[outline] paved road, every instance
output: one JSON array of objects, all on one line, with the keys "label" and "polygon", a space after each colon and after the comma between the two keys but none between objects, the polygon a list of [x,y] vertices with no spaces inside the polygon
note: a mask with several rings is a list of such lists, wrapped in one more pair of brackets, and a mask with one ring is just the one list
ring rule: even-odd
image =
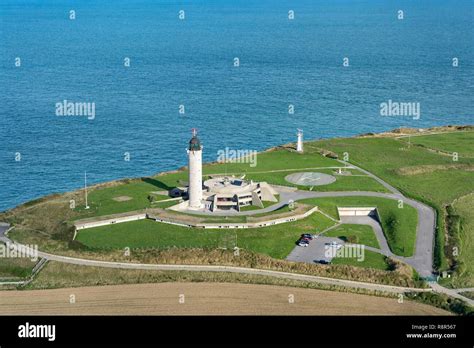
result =
[{"label": "paved road", "polygon": [[[432,265],[433,261],[434,236],[436,219],[434,210],[430,207],[417,201],[404,197],[397,189],[371,173],[361,168],[339,160],[339,162],[355,168],[363,172],[376,180],[392,193],[368,192],[362,191],[340,192],[331,192],[297,191],[289,190],[279,187],[280,198],[280,202],[269,207],[260,210],[237,213],[235,215],[252,215],[264,212],[269,212],[277,209],[287,204],[290,200],[295,201],[307,198],[334,197],[363,196],[377,197],[400,200],[416,209],[418,213],[418,220],[415,255],[411,257],[395,257],[411,265],[422,277],[428,277],[432,275],[433,271]],[[218,268],[222,271],[233,272],[229,269],[237,270],[235,267],[213,266],[162,265],[141,265],[144,267],[165,267],[163,269],[171,269],[168,267],[176,267],[182,270],[198,267],[204,267],[209,272],[209,267]],[[101,262],[101,267],[107,267],[104,262],[79,259],[72,259],[59,256],[41,253],[40,257],[45,257],[49,259],[60,258],[61,262],[73,261],[79,264],[96,265]],[[455,297],[461,298],[472,305],[472,301],[460,295],[455,291],[442,287],[435,282],[436,286],[430,283],[433,289],[440,292],[447,291]],[[348,281],[337,280],[327,278],[315,277],[315,279],[339,283],[342,282],[347,283]],[[243,269],[252,272],[257,272],[257,274],[264,274],[259,272],[263,272],[267,275],[276,271],[270,271],[250,269]],[[0,225],[0,239],[5,238],[3,234],[9,228],[4,225]],[[349,282],[352,283],[361,283],[361,287],[368,286],[379,286],[377,285],[358,282]],[[287,275],[293,277],[314,277],[312,276],[305,276],[288,273]],[[120,264],[125,268],[130,267],[130,264]],[[283,272],[276,272],[282,276]],[[203,211],[202,215],[207,215]],[[108,267],[114,267],[113,265],[109,265]],[[384,253],[384,250],[378,252]],[[115,268],[121,268],[116,265]]]},{"label": "paved road", "polygon": [[[422,203],[405,197],[400,193],[386,193],[367,191],[344,191],[322,192],[295,190],[297,191],[289,190],[279,187],[278,191],[280,194],[280,202],[266,208],[257,210],[242,212],[236,212],[231,215],[253,215],[273,211],[288,204],[289,201],[296,201],[309,198],[340,197],[361,196],[385,198],[400,201],[416,209],[418,213],[418,220],[415,253],[412,257],[396,257],[414,267],[421,276],[426,277],[431,276],[433,272],[433,257],[434,235],[436,219],[434,210],[430,207]],[[225,212],[192,212],[198,215],[223,215],[228,214]]]},{"label": "paved road", "polygon": [[404,204],[411,206],[417,210],[418,214],[418,218],[416,242],[415,253],[413,257],[405,257],[395,256],[414,267],[421,276],[426,277],[431,276],[433,272],[432,264],[433,262],[433,248],[435,225],[435,213],[433,209],[421,203],[398,194],[392,193],[369,192],[363,191],[325,192],[303,191],[294,191],[281,194],[281,203],[286,203],[282,199],[291,199],[295,201],[307,198],[340,197],[359,196],[377,197],[403,201]]},{"label": "paved road", "polygon": [[452,289],[454,290],[458,293],[467,292],[474,292],[474,288],[459,288],[457,289]]},{"label": "paved road", "polygon": [[394,254],[390,250],[386,239],[381,226],[379,222],[370,216],[341,216],[341,222],[345,224],[354,224],[369,225],[373,230],[378,242],[380,247],[377,252],[381,253],[387,256],[391,256]]},{"label": "paved road", "polygon": [[336,160],[339,162],[343,164],[348,167],[352,167],[366,174],[378,182],[390,191],[390,192],[401,195],[401,192],[399,191],[394,187],[372,173],[362,168],[350,163],[340,160]]},{"label": "paved road", "polygon": [[287,257],[286,259],[290,261],[303,262],[308,263],[312,263],[323,261],[329,262],[333,259],[332,254],[325,253],[327,249],[326,244],[334,241],[344,246],[345,242],[335,237],[327,237],[321,236],[312,240],[307,247],[296,246],[292,251]]},{"label": "paved road", "polygon": [[[83,259],[51,254],[42,252],[38,252],[38,256],[47,260],[77,265],[123,269],[155,270],[168,271],[174,270],[179,271],[214,272],[224,272],[249,274],[313,282],[321,284],[342,286],[346,287],[380,291],[392,293],[419,292],[428,292],[433,290],[376,284],[363,282],[339,279],[285,272],[241,267],[210,265],[190,265],[168,264],[147,264],[120,262],[114,262]],[[19,244],[14,244],[15,246],[25,248],[22,250],[29,250],[33,253],[34,251],[26,246]]]},{"label": "paved road", "polygon": [[436,217],[434,209],[417,201],[404,197],[401,192],[380,178],[368,171],[353,164],[338,160],[341,163],[352,166],[357,169],[363,172],[377,181],[390,191],[392,192],[392,198],[395,199],[400,200],[417,209],[418,215],[417,236],[414,256],[406,258],[398,257],[409,264],[416,269],[419,274],[424,277],[430,276],[433,272],[433,263],[434,239],[436,224]]},{"label": "paved road", "polygon": [[468,303],[469,305],[474,307],[474,300],[471,299],[461,295],[458,293],[458,289],[449,289],[442,286],[435,282],[429,282],[430,287],[436,292],[441,293],[443,293],[451,297],[459,299],[464,301]]},{"label": "paved road", "polygon": [[[427,292],[432,291],[441,292],[468,302],[470,305],[474,305],[474,301],[458,294],[455,290],[447,289],[435,283],[430,283],[431,289],[422,289],[393,286],[376,284],[354,281],[322,277],[277,271],[227,266],[205,265],[154,264],[123,263],[74,258],[46,253],[39,251],[37,256],[46,260],[78,265],[122,269],[159,270],[165,271],[168,270],[187,271],[210,272],[225,272],[251,274],[312,282],[329,285],[334,285],[353,288],[372,290],[394,293],[417,292]],[[28,250],[29,247],[13,242],[2,234],[9,228],[6,228],[2,228],[0,233],[3,238],[14,246],[24,248],[21,250]]]},{"label": "paved road", "polygon": [[5,235],[5,233],[10,227],[10,225],[6,223],[0,222],[0,242],[6,243],[10,241]]}]

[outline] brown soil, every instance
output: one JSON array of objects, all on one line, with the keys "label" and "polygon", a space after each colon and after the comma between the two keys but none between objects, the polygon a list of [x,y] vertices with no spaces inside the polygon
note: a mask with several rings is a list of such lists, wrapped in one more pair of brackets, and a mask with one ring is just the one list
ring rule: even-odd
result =
[{"label": "brown soil", "polygon": [[[160,283],[154,284],[123,285],[46,290],[12,291],[3,291],[0,297],[0,315],[449,315],[446,311],[427,305],[406,300],[400,304],[397,298],[389,298],[330,291],[266,285],[218,283]],[[69,301],[71,295],[75,296],[76,302],[71,305]],[[180,304],[180,297],[183,293],[185,302]],[[288,303],[291,295],[294,299],[294,303]]]},{"label": "brown soil", "polygon": [[114,197],[113,200],[118,202],[122,202],[132,200],[132,197],[126,196],[116,196],[118,197]]}]

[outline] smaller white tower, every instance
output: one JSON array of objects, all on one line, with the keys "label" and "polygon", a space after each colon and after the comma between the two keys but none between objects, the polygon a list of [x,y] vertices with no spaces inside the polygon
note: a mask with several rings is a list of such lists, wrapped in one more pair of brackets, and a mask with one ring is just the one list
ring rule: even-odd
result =
[{"label": "smaller white tower", "polygon": [[189,184],[188,188],[189,208],[195,209],[199,209],[203,207],[202,198],[203,198],[202,191],[202,147],[200,142],[197,136],[197,131],[193,127],[192,134],[193,135],[189,143],[187,151],[189,163]]},{"label": "smaller white tower", "polygon": [[297,136],[297,152],[303,153],[303,131],[300,129],[298,129]]}]

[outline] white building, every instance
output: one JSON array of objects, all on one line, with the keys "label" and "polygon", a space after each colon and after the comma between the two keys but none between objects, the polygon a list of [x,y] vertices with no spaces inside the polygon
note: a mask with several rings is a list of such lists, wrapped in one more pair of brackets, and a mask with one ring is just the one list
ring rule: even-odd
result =
[{"label": "white building", "polygon": [[203,199],[202,190],[202,147],[197,135],[196,129],[193,129],[192,132],[193,136],[189,142],[189,145],[187,150],[189,167],[189,185],[188,190],[189,204],[189,208],[194,209],[201,209],[203,206],[202,197]]},{"label": "white building", "polygon": [[278,199],[275,197],[278,193],[275,189],[265,182],[256,182],[244,180],[233,176],[218,176],[214,175],[206,180],[203,186],[202,169],[202,146],[196,135],[198,133],[193,129],[193,135],[190,141],[187,149],[188,159],[189,179],[187,191],[188,200],[176,205],[172,209],[179,211],[189,209],[193,210],[210,211],[229,210],[240,211],[242,207],[252,205],[262,208],[264,207],[263,201],[278,202]]},{"label": "white building", "polygon": [[297,152],[303,153],[303,131],[300,129],[298,129],[297,136]]},{"label": "white building", "polygon": [[209,202],[208,206],[210,211],[229,210],[233,210],[240,211],[242,207],[252,205],[260,208],[264,207],[263,201],[278,202],[275,196],[279,193],[265,182],[259,182],[247,181],[240,178],[236,178],[232,176],[214,176],[204,182],[206,203]]}]

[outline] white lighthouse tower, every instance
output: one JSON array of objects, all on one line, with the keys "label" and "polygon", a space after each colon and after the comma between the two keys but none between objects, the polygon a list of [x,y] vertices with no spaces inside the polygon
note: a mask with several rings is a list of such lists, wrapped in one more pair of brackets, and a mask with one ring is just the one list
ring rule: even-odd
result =
[{"label": "white lighthouse tower", "polygon": [[194,209],[199,209],[203,207],[202,198],[202,147],[200,142],[197,136],[197,130],[193,128],[192,131],[192,137],[189,143],[187,151],[189,163],[189,185],[188,190],[189,204],[189,208]]},{"label": "white lighthouse tower", "polygon": [[298,129],[297,136],[297,149],[296,147],[297,152],[303,153],[303,131],[300,129]]}]

